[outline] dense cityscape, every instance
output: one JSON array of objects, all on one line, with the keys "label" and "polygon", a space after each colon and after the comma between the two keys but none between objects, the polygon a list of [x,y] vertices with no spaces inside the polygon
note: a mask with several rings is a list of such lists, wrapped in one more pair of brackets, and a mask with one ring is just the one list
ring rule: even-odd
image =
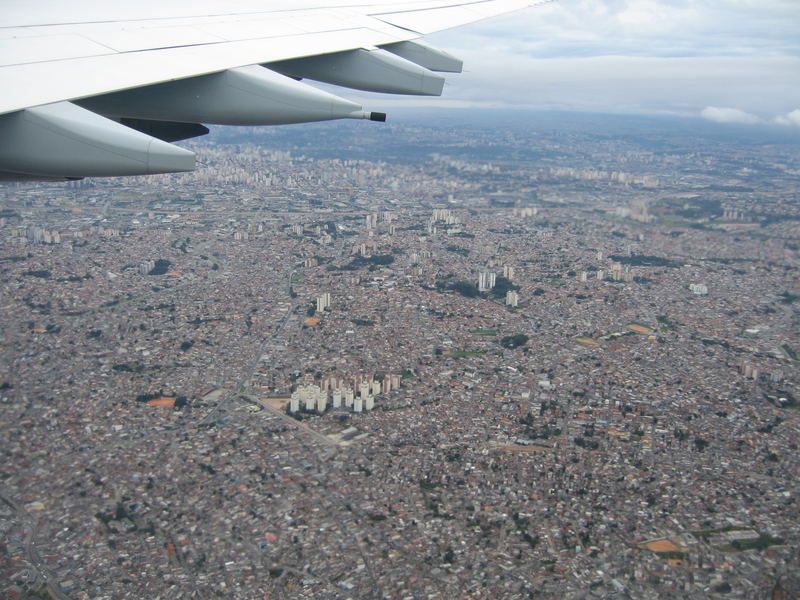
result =
[{"label": "dense cityscape", "polygon": [[800,140],[780,130],[678,124],[662,119],[474,112],[447,117],[419,115],[383,127],[349,123],[221,132],[187,143],[202,164],[196,173],[62,183],[8,184],[0,187],[0,274],[2,285],[0,394],[0,596],[11,599],[366,598],[384,599],[795,598],[800,594],[800,422],[800,318]]}]

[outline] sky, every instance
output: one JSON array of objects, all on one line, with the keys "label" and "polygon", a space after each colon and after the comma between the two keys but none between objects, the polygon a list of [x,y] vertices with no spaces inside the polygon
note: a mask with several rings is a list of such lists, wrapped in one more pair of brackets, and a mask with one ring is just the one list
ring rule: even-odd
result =
[{"label": "sky", "polygon": [[460,75],[449,75],[443,98],[424,102],[432,106],[454,106],[517,107],[614,113],[667,114],[700,117],[711,121],[750,124],[775,124],[800,129],[800,0],[558,0],[548,4],[424,37],[424,41],[464,59],[466,71]]}]

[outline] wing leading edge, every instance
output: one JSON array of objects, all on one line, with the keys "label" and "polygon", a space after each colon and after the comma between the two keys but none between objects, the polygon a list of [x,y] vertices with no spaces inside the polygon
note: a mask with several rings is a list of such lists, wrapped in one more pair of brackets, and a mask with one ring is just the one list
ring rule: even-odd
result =
[{"label": "wing leading edge", "polygon": [[10,5],[0,18],[0,155],[0,180],[57,179],[186,171],[194,168],[194,154],[169,143],[208,132],[202,124],[269,125],[347,118],[385,120],[383,113],[366,112],[357,104],[301,82],[308,79],[356,89],[396,94],[441,95],[445,78],[439,72],[461,72],[461,60],[417,40],[421,35],[541,3],[515,0],[371,2],[347,6],[323,0],[299,6],[297,2],[252,0],[181,2],[137,8],[149,18],[132,18],[125,7],[99,8],[89,1],[74,6],[44,0]]}]

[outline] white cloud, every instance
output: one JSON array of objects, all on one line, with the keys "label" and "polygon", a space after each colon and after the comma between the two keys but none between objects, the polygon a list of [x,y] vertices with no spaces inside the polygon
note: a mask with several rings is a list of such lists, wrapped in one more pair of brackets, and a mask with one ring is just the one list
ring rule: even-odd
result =
[{"label": "white cloud", "polygon": [[800,127],[800,109],[795,109],[787,114],[779,116],[774,119],[777,124],[788,126],[796,126]]},{"label": "white cloud", "polygon": [[702,110],[701,115],[704,119],[720,123],[729,123],[752,124],[761,122],[761,119],[756,116],[739,109],[735,108],[717,107],[709,106]]},{"label": "white cloud", "polygon": [[734,107],[766,122],[778,115],[792,123],[788,114],[800,105],[800,22],[797,18],[797,0],[562,0],[533,9],[428,36],[425,40],[464,59],[466,72],[460,76],[449,76],[444,99],[474,105],[506,105],[614,112],[676,113],[695,116],[708,107]]}]

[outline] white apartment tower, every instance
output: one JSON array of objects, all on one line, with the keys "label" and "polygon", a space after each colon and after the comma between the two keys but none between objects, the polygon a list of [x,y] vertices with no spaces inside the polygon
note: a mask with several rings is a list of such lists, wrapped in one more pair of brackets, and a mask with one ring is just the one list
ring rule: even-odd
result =
[{"label": "white apartment tower", "polygon": [[330,307],[331,303],[331,297],[330,293],[326,292],[317,298],[316,302],[317,306],[317,312],[322,312],[326,309]]},{"label": "white apartment tower", "polygon": [[496,273],[492,272],[480,271],[478,278],[478,285],[479,291],[487,291],[495,287],[496,279]]}]

